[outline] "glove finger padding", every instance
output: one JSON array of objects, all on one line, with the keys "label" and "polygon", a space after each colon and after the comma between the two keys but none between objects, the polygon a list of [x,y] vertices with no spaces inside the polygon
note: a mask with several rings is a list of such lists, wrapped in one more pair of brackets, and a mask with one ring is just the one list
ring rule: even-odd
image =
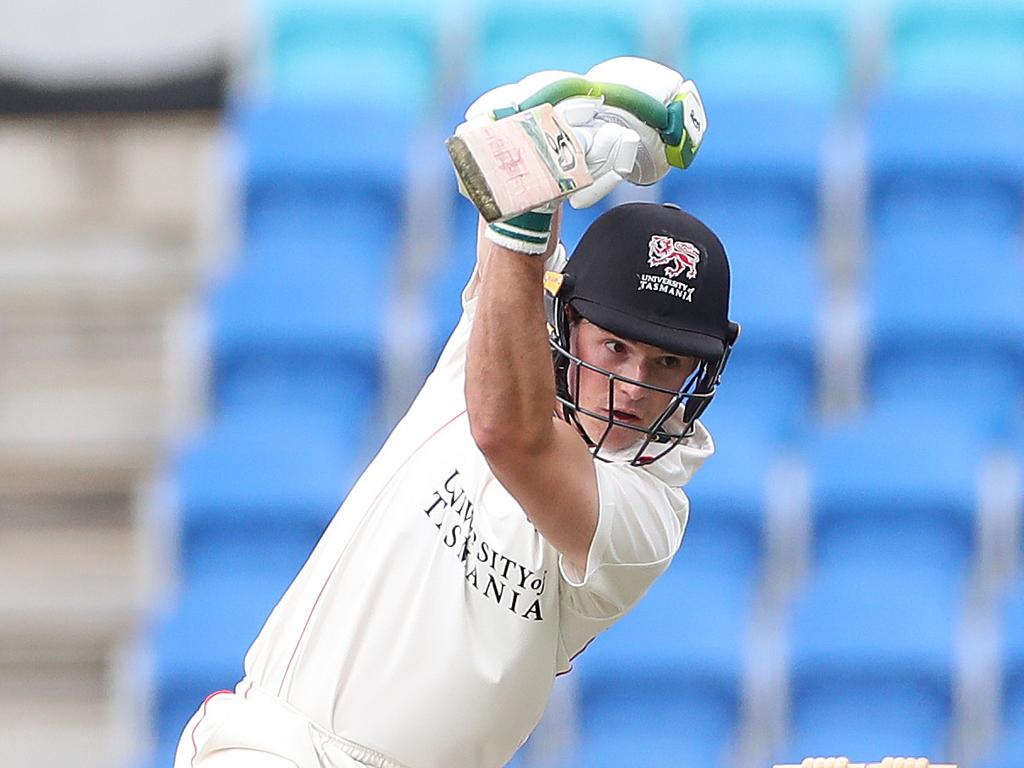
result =
[{"label": "glove finger padding", "polygon": [[576,209],[589,207],[607,195],[633,168],[641,139],[633,130],[622,125],[597,119],[604,106],[602,98],[582,96],[569,98],[556,104],[555,109],[565,120],[573,130],[584,153],[588,171],[593,179],[593,184],[569,196],[569,203]]},{"label": "glove finger padding", "polygon": [[664,130],[657,129],[639,116],[637,112],[620,106],[604,106],[598,118],[618,122],[632,128],[640,135],[642,143],[633,172],[627,175],[625,179],[640,185],[653,184],[662,178],[671,167],[687,168],[701,145],[707,126],[706,116],[700,96],[695,84],[674,70],[656,62],[636,57],[618,57],[601,63],[590,69],[585,76],[588,80],[625,86],[648,96],[668,109],[670,123],[678,119],[678,124],[666,125]]},{"label": "glove finger padding", "polygon": [[579,209],[591,206],[610,193],[619,182],[633,169],[641,142],[639,135],[634,130],[612,123],[600,122],[594,124],[596,128],[592,133],[588,130],[589,144],[585,144],[588,169],[594,179],[593,184],[571,195],[568,200],[573,207]]}]

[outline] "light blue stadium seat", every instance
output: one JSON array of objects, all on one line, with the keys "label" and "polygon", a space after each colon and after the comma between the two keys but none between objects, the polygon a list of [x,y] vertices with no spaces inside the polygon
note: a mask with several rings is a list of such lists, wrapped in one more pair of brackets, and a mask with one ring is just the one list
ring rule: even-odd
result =
[{"label": "light blue stadium seat", "polygon": [[[791,98],[832,105],[844,96],[850,79],[850,47],[843,4],[819,4],[813,7],[796,3],[733,2],[729,3],[710,3],[694,8],[691,14],[682,71],[697,82],[703,94],[735,94]],[[764,115],[766,121],[779,117],[778,110]],[[716,119],[713,111],[708,110],[711,125]]]},{"label": "light blue stadium seat", "polygon": [[884,77],[885,87],[906,92],[928,93],[946,99],[958,93],[982,91],[1019,98],[1024,97],[1024,7],[1013,0],[988,0],[984,2],[969,2],[902,0],[892,9]]},{"label": "light blue stadium seat", "polygon": [[813,248],[805,241],[749,232],[722,240],[730,259],[732,278],[730,317],[741,325],[742,330],[726,368],[721,389],[721,400],[711,407],[722,407],[725,402],[744,414],[748,420],[772,426],[780,437],[792,440],[805,427],[817,399],[817,348],[823,301],[819,261]]},{"label": "light blue stadium seat", "polygon": [[[677,564],[684,572],[692,566],[700,570],[720,569],[735,574],[737,578],[756,581],[763,563],[763,544],[767,476],[778,456],[778,437],[773,431],[728,412],[715,400],[701,420],[712,434],[716,450],[685,488],[691,503],[690,518]],[[707,563],[696,562],[707,557]]]},{"label": "light blue stadium seat", "polygon": [[[705,419],[715,432],[714,425],[726,420],[770,432],[782,443],[797,442],[808,427],[815,403],[815,383],[810,365],[810,352],[797,358],[791,358],[768,347],[741,346],[742,338],[734,349],[714,401]],[[741,319],[745,317],[734,312],[733,316]]]},{"label": "light blue stadium seat", "polygon": [[933,571],[955,582],[973,562],[977,477],[987,443],[970,425],[953,417],[941,421],[929,407],[915,408],[909,402],[897,408],[878,407],[839,424],[822,427],[804,445],[811,472],[815,560],[825,569],[856,561],[890,574],[905,567]]},{"label": "light blue stadium seat", "polygon": [[315,0],[311,2],[276,3],[267,14],[268,38],[267,63],[270,97],[280,99],[383,105],[406,110],[411,114],[431,107],[440,96],[438,39],[439,23],[436,8],[427,3],[413,4],[335,3]]},{"label": "light blue stadium seat", "polygon": [[1004,437],[1024,391],[1024,253],[1016,242],[999,237],[958,232],[947,234],[907,233],[877,240],[867,277],[872,320],[870,334],[870,388],[875,402],[896,406],[902,403],[932,404],[936,419],[967,420],[996,437]]},{"label": "light blue stadium seat", "polygon": [[662,183],[663,199],[678,204],[705,222],[722,239],[732,267],[731,317],[743,327],[724,379],[721,397],[775,424],[788,437],[796,433],[815,399],[815,349],[821,305],[820,264],[816,248],[819,234],[819,191],[822,151],[831,120],[829,111],[813,105],[793,105],[792,109],[776,109],[764,98],[718,97],[712,91],[706,100],[710,124],[703,148],[688,171],[672,171]]},{"label": "light blue stadium seat", "polygon": [[406,169],[404,132],[416,130],[407,113],[374,106],[364,108],[278,102],[269,105],[241,104],[232,117],[234,132],[244,157],[245,225],[246,244],[257,251],[288,261],[295,254],[317,255],[345,266],[365,261],[364,272],[393,262],[404,217]]},{"label": "light blue stadium seat", "polygon": [[734,234],[797,238],[808,242],[817,237],[819,224],[819,187],[822,169],[822,154],[832,119],[831,111],[814,104],[788,104],[784,108],[767,96],[731,97],[710,91],[704,96],[708,119],[708,130],[700,151],[686,172],[673,171],[661,182],[664,201],[675,203],[705,221],[722,238],[728,250],[729,240]]},{"label": "light blue stadium seat", "polygon": [[380,282],[353,279],[346,271],[323,269],[321,260],[295,255],[291,258],[244,267],[216,291],[211,304],[214,329],[214,386],[218,412],[279,410],[312,414],[337,428],[339,434],[357,438],[376,406],[381,377],[382,315],[386,310],[388,297],[383,265]]},{"label": "light blue stadium seat", "polygon": [[176,605],[157,621],[152,631],[155,666],[155,722],[158,746],[155,766],[171,766],[178,739],[189,719],[212,692],[232,688],[243,676],[243,662],[245,654],[289,582],[250,573],[246,578],[223,577],[205,581],[182,593]]},{"label": "light blue stadium seat", "polygon": [[481,17],[474,51],[469,58],[468,90],[472,98],[489,89],[510,82],[515,82],[532,73],[548,69],[584,73],[597,63],[616,56],[645,54],[641,21],[642,7],[621,1],[587,2],[573,0],[556,3],[532,2],[510,4],[491,0],[482,4]]},{"label": "light blue stadium seat", "polygon": [[[1024,157],[1020,151],[1020,138],[1024,133],[1024,101],[1012,102],[974,94],[953,97],[944,92],[938,95],[910,95],[891,92],[881,95],[869,109],[867,123],[870,188],[869,223],[878,236],[950,233],[989,235],[1015,240],[1024,210]],[[957,138],[958,126],[962,126],[962,138]]]},{"label": "light blue stadium seat", "polygon": [[582,728],[578,765],[598,768],[637,764],[661,768],[682,765],[723,766],[734,743],[740,715],[740,679],[754,583],[749,574],[738,574],[730,570],[731,563],[714,563],[714,554],[688,532],[673,564],[632,611],[598,638],[574,662],[580,682]]},{"label": "light blue stadium seat", "polygon": [[775,755],[775,762],[797,762],[810,755],[842,754],[879,760],[883,755],[928,755],[933,761],[949,762],[947,749],[953,694],[954,646],[961,602],[961,587],[936,579],[932,571],[897,566],[886,572],[860,562],[818,573],[795,604],[789,627],[790,659],[790,737]]},{"label": "light blue stadium seat", "polygon": [[270,575],[286,583],[297,573],[351,487],[361,467],[350,446],[336,438],[320,423],[264,413],[259,419],[235,417],[218,422],[181,454],[176,471],[180,497],[181,529],[180,539],[182,576],[191,584],[200,584],[208,577]]}]

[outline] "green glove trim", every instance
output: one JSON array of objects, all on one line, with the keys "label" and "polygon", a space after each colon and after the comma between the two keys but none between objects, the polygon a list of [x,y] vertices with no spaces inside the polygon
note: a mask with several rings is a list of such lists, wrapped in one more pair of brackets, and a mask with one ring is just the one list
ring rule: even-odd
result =
[{"label": "green glove trim", "polygon": [[550,234],[546,233],[534,235],[527,235],[521,232],[503,226],[501,222],[496,222],[488,225],[491,230],[507,238],[525,243],[546,246],[549,240]]},{"label": "green glove trim", "polygon": [[570,98],[580,96],[603,97],[605,104],[626,110],[658,132],[666,148],[666,156],[670,165],[681,168],[687,168],[692,160],[695,151],[684,129],[682,94],[667,106],[645,93],[634,88],[618,84],[592,81],[579,77],[561,79],[549,84],[524,100],[516,107],[505,107],[494,111],[495,120],[547,103],[553,105]]},{"label": "green glove trim", "polygon": [[537,211],[529,211],[507,219],[508,224],[527,230],[539,233],[548,233],[551,229],[552,213]]}]

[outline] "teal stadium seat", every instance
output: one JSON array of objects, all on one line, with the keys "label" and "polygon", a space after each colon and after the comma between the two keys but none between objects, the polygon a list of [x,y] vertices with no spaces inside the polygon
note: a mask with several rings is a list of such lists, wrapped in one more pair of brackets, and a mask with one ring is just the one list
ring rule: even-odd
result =
[{"label": "teal stadium seat", "polygon": [[436,10],[429,4],[387,4],[332,2],[277,3],[267,12],[267,71],[270,98],[371,104],[413,111],[429,107],[439,96],[438,20]]},{"label": "teal stadium seat", "polygon": [[[679,56],[685,74],[697,82],[703,93],[722,96],[791,97],[816,103],[835,104],[847,92],[850,76],[850,52],[843,4],[731,2],[714,3],[695,9],[691,15],[684,56]],[[709,122],[713,125],[714,113],[709,109]]]},{"label": "teal stadium seat", "polygon": [[943,2],[913,0],[900,3],[893,11],[884,78],[885,88],[899,91],[948,97],[955,92],[984,92],[1024,100],[1024,6],[1017,0],[1002,0]]},{"label": "teal stadium seat", "polygon": [[473,53],[469,59],[468,87],[472,98],[493,87],[518,80],[538,70],[555,69],[583,73],[599,62],[616,56],[645,54],[642,25],[643,6],[610,0],[587,2],[576,0],[554,4],[535,1],[523,3],[501,3],[491,0],[480,9],[481,18]]}]

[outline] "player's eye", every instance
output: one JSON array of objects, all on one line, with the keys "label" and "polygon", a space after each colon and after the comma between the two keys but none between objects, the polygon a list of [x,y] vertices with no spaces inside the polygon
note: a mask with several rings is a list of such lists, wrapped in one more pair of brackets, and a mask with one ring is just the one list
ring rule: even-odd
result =
[{"label": "player's eye", "polygon": [[681,360],[679,357],[671,356],[661,357],[660,362],[662,366],[668,369],[674,369],[678,368],[681,364]]},{"label": "player's eye", "polygon": [[625,345],[621,341],[610,339],[605,342],[605,347],[610,351],[616,354],[623,354],[626,350]]}]

